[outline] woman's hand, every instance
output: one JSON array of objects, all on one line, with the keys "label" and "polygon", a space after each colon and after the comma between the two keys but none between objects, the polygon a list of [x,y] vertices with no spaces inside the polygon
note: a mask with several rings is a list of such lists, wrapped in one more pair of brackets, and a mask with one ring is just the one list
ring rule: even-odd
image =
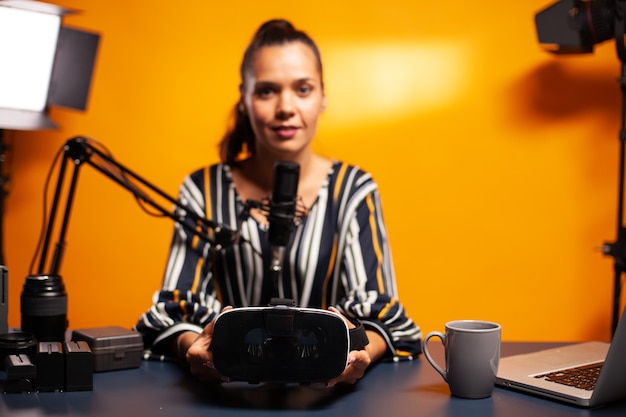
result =
[{"label": "woman's hand", "polygon": [[[363,377],[368,367],[375,361],[384,355],[387,348],[385,341],[377,332],[367,330],[366,333],[370,343],[362,350],[354,350],[349,352],[347,366],[341,375],[327,382],[327,387],[331,387],[339,383],[346,383],[353,384]],[[348,325],[348,328],[351,329],[355,327],[354,323],[342,316]],[[340,314],[338,310],[333,307],[328,308],[335,313]]]},{"label": "woman's hand", "polygon": [[356,383],[361,378],[364,376],[366,370],[372,361],[369,353],[365,350],[354,350],[349,353],[347,366],[341,375],[327,382],[326,386],[330,388],[337,384],[342,382],[352,384]]},{"label": "woman's hand", "polygon": [[[192,333],[184,333],[178,336],[177,341],[177,348],[179,355],[184,356],[189,365],[191,373],[196,376],[202,381],[215,383],[227,381],[227,379],[221,376],[214,367],[212,353],[209,348],[212,340],[215,319],[206,325],[201,334],[197,335]],[[229,310],[233,307],[225,307],[222,312]]]}]

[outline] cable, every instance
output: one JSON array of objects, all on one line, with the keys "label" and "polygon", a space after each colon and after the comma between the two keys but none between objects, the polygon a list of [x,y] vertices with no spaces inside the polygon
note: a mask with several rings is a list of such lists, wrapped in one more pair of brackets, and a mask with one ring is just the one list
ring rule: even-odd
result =
[{"label": "cable", "polygon": [[64,153],[65,147],[66,146],[62,146],[57,152],[54,158],[47,175],[44,185],[43,203],[42,218],[42,225],[37,245],[30,264],[29,269],[29,274],[34,274],[34,265],[40,253],[43,242],[44,237],[47,226],[47,199],[48,199],[47,195],[50,182],[52,174],[55,168],[60,161]]}]

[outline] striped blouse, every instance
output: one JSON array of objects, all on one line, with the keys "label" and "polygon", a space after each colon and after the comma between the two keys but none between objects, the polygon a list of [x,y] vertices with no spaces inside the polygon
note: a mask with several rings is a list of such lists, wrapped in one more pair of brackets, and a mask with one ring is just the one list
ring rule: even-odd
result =
[{"label": "striped blouse", "polygon": [[[313,205],[294,231],[290,242],[285,248],[279,297],[292,299],[301,307],[326,308],[334,306],[347,316],[360,319],[366,328],[376,331],[384,337],[388,346],[387,357],[395,360],[414,357],[420,353],[421,330],[410,318],[398,300],[394,271],[384,224],[377,185],[370,175],[356,167],[335,161]],[[238,197],[228,165],[216,164],[196,171],[186,177],[180,188],[179,201],[198,215],[222,224],[241,233],[238,241],[219,250],[212,250],[211,245],[192,234],[179,224],[175,226],[169,257],[161,290],[155,293],[153,306],[139,318],[136,329],[142,333],[147,346],[155,345],[182,331],[198,332],[217,315],[223,306],[266,306],[275,295],[269,271],[272,255],[267,236],[268,227],[250,216],[241,220],[244,202]]]}]

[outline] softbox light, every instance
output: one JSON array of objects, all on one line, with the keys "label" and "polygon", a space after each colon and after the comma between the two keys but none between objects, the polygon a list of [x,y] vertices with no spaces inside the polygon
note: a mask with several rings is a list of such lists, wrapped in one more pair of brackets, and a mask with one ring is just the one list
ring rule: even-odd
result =
[{"label": "softbox light", "polygon": [[76,11],[42,2],[27,0],[0,0],[0,129],[29,130],[56,128],[56,124],[47,117],[48,106],[55,105],[81,110],[85,110],[99,39],[99,35],[62,26],[62,17]]}]

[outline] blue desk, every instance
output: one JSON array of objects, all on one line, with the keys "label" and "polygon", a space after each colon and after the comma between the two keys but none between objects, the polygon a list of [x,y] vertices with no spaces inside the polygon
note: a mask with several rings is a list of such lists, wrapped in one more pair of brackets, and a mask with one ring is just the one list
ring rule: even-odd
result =
[{"label": "blue desk", "polygon": [[[502,389],[496,388],[491,398],[479,400],[467,400],[451,397],[446,384],[422,357],[415,362],[393,363],[379,363],[355,386],[330,389],[315,387],[256,385],[233,383],[215,387],[209,387],[198,382],[174,363],[164,362],[143,362],[138,369],[114,371],[94,374],[94,391],[77,392],[15,394],[0,394],[0,416],[20,417],[49,416],[91,416],[118,417],[171,416],[175,417],[214,416],[222,417],[235,416],[312,416],[337,417],[356,416],[369,417],[437,416],[480,417],[498,416],[513,417],[544,416],[626,416],[626,401],[593,410],[587,410]],[[503,343],[502,356],[534,350],[555,344]],[[433,356],[443,361],[442,349],[433,343]]]}]

